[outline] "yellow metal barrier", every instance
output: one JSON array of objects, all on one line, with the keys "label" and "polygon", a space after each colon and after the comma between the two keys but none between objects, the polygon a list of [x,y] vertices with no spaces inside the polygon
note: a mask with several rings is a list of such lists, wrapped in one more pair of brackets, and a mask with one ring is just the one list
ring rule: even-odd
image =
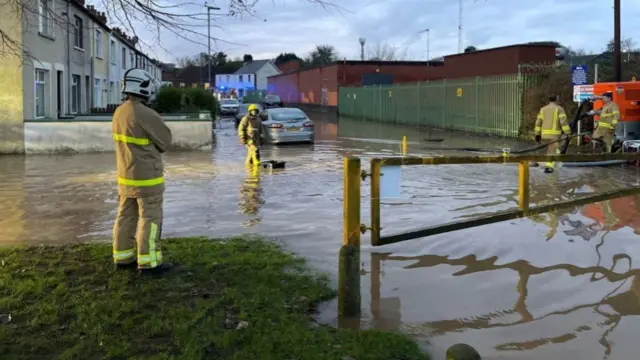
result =
[{"label": "yellow metal barrier", "polygon": [[[344,159],[344,221],[343,244],[340,254],[339,297],[339,314],[343,316],[357,316],[360,312],[360,279],[359,270],[360,248],[360,234],[371,230],[371,242],[373,246],[380,246],[438,234],[530,216],[568,207],[572,207],[640,193],[640,187],[633,187],[546,205],[530,207],[530,162],[585,162],[615,160],[640,161],[640,153],[626,154],[555,155],[478,156],[456,157],[402,157],[374,158],[370,160],[370,172],[362,171],[360,159],[351,157]],[[519,200],[517,209],[503,211],[471,219],[437,225],[404,233],[385,236],[381,236],[380,215],[380,182],[383,166],[447,165],[448,164],[502,164],[505,163],[519,163]],[[360,214],[360,191],[361,181],[370,176],[371,196],[370,227],[361,223]]]}]

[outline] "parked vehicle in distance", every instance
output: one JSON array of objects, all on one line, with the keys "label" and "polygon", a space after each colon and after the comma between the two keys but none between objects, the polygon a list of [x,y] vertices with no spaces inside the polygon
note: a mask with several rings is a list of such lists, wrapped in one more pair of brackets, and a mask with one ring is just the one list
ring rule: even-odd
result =
[{"label": "parked vehicle in distance", "polygon": [[220,100],[220,111],[221,115],[234,115],[237,113],[240,103],[237,99],[224,99]]},{"label": "parked vehicle in distance", "polygon": [[314,126],[312,121],[303,111],[297,108],[272,108],[266,110],[266,115],[262,123],[263,128],[262,133],[263,140],[268,143],[276,144],[289,143],[314,143]]},{"label": "parked vehicle in distance", "polygon": [[[248,114],[248,107],[252,104],[244,104],[244,103],[239,105],[238,110],[235,117],[235,127],[237,128],[242,118]],[[265,109],[259,104],[255,104],[260,110],[262,113]]]},{"label": "parked vehicle in distance", "polygon": [[278,95],[274,95],[270,94],[271,95],[266,95],[263,101],[264,108],[279,107],[283,107],[283,103],[281,99]]}]

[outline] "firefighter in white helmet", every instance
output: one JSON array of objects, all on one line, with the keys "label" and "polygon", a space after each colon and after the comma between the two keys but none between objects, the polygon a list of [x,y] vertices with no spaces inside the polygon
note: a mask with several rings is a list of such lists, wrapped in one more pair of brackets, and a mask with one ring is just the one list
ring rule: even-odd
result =
[{"label": "firefighter in white helmet", "polygon": [[118,268],[138,268],[141,273],[159,274],[171,268],[171,264],[163,263],[159,242],[161,234],[163,216],[164,168],[162,153],[166,152],[172,140],[172,133],[158,113],[145,105],[154,101],[159,88],[158,84],[149,73],[141,69],[130,69],[124,74],[122,92],[127,98],[115,111],[112,122],[112,129],[116,152],[119,205],[113,231],[113,259]]}]

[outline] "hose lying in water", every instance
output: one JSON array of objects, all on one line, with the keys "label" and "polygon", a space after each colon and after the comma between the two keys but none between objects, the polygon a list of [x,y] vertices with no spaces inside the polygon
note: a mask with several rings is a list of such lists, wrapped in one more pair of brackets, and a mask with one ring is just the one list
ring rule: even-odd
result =
[{"label": "hose lying in water", "polygon": [[529,148],[521,149],[511,150],[507,148],[503,149],[489,148],[477,148],[467,147],[457,148],[435,147],[423,147],[422,150],[442,150],[459,151],[482,152],[508,153],[511,154],[522,154],[536,151],[544,148],[551,144],[567,140],[567,144],[569,140],[576,137],[586,135],[584,134],[574,134],[560,139],[537,145]]}]

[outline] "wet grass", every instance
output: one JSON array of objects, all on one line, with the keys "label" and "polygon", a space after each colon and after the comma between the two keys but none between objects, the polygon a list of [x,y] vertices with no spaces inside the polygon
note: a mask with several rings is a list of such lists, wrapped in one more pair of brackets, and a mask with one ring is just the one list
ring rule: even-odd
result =
[{"label": "wet grass", "polygon": [[238,238],[214,241],[199,238],[165,240],[163,244],[167,260],[178,265],[175,270],[161,277],[140,277],[133,271],[116,271],[111,265],[111,249],[109,244],[0,249],[0,359],[232,359],[322,360],[403,359],[428,359],[413,341],[399,334],[331,328],[313,323],[309,315],[316,303],[335,296],[325,279],[309,274],[303,261],[283,252],[274,244],[258,240]]}]

